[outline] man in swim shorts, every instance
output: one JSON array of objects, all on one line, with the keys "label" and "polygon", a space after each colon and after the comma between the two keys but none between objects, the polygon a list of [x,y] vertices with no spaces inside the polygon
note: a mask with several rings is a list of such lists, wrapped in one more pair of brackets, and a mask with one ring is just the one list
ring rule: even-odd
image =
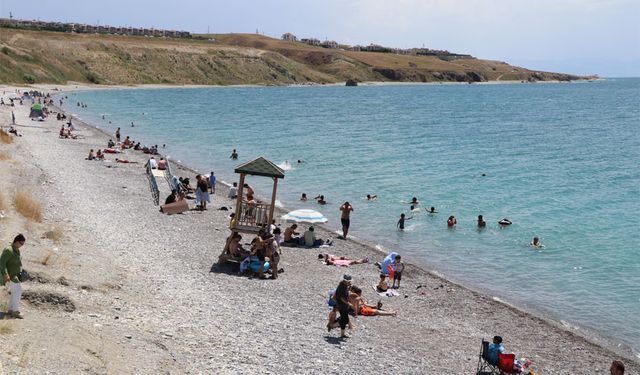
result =
[{"label": "man in swim shorts", "polygon": [[350,205],[348,201],[347,201],[340,207],[341,215],[341,219],[343,234],[343,239],[347,239],[350,223],[350,213],[354,210],[352,206]]}]

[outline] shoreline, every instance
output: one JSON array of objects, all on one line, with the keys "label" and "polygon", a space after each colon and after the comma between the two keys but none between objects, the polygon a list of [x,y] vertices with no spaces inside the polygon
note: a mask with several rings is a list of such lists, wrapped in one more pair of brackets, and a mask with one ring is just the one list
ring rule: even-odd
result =
[{"label": "shoreline", "polygon": [[[489,290],[479,285],[473,285],[441,272],[436,268],[425,265],[417,265],[408,261],[407,265],[438,279],[481,295],[517,312],[524,313],[562,330],[569,332],[595,345],[602,346],[606,344],[618,350],[611,350],[617,354],[625,357],[630,360],[640,358],[640,353],[636,353],[633,349],[625,344],[620,343],[614,338],[594,330],[564,321],[555,312],[523,307],[514,302],[510,302],[506,296],[496,295]],[[270,87],[272,86],[249,85],[221,86],[206,86],[190,85],[177,87],[160,85],[138,85],[130,89],[202,88],[247,87]],[[468,84],[465,82],[367,82],[362,86],[428,85],[451,84],[451,85]],[[377,253],[383,257],[387,255],[388,250],[379,249],[383,245],[364,241],[359,237],[351,235],[349,240],[371,251]],[[177,166],[179,170],[192,173],[195,175],[200,173],[197,168],[191,166],[186,162],[171,160],[171,163]],[[314,227],[322,229],[328,235],[339,235],[339,229],[333,229],[324,224],[315,224]],[[103,129],[85,121],[75,118],[75,120],[102,133],[107,137],[113,137]],[[478,84],[524,84],[532,82],[508,81],[492,81],[488,82],[481,82]],[[282,207],[275,206],[274,218],[282,216],[288,212],[286,206]],[[232,183],[218,179],[218,186],[224,185],[224,196]],[[543,81],[533,83],[546,83],[550,84],[569,83],[558,81]],[[343,86],[340,84],[329,84],[325,85],[309,85],[310,87],[335,86]],[[56,105],[53,106],[58,110],[68,113]],[[572,81],[571,83],[582,83],[587,81]],[[111,89],[130,88],[116,86]],[[554,317],[544,317],[545,313]],[[158,156],[167,157],[161,152]],[[283,87],[299,87],[292,85]],[[73,91],[84,91],[81,89]],[[299,85],[303,87],[308,85]]]},{"label": "shoreline", "polygon": [[[519,313],[523,313],[557,328],[571,333],[595,345],[602,347],[631,360],[636,360],[640,357],[640,353],[636,353],[633,349],[625,344],[616,342],[616,338],[604,334],[591,329],[563,321],[557,314],[552,311],[538,310],[534,308],[527,308],[510,301],[506,297],[495,295],[488,289],[483,288],[479,285],[471,285],[466,282],[445,274],[433,266],[416,264],[408,262],[407,265],[427,274],[444,282],[452,284],[457,287],[467,289],[473,293],[477,293]],[[350,241],[382,256],[386,256],[389,250],[383,250],[380,244],[368,242],[357,236],[350,235]],[[435,85],[444,84],[441,82],[369,82],[362,85],[367,86],[424,85]],[[183,88],[213,88],[236,87],[271,87],[256,85],[214,86],[204,86],[192,85],[175,87],[160,85],[151,85],[150,89]],[[192,166],[187,162],[170,160],[172,164],[176,165],[178,170],[191,173],[195,175],[200,173],[197,168]],[[107,137],[112,138],[111,134],[97,126],[75,117],[74,120],[79,122],[98,131]],[[327,235],[339,235],[339,229],[333,229],[324,224],[314,224],[314,227],[322,229]],[[491,81],[478,84],[523,84],[531,82],[509,81]],[[288,212],[285,204],[283,208],[276,205],[274,218],[279,217]],[[224,185],[224,196],[232,183],[219,179],[217,185]],[[328,84],[326,85],[299,85],[302,87],[343,86],[339,84]],[[546,83],[550,84],[569,83],[558,81],[543,81],[533,83]],[[139,85],[130,89],[145,89],[147,85]],[[445,84],[468,84],[464,82],[450,82]],[[56,110],[69,113],[55,105]],[[586,80],[571,81],[579,83],[586,82]],[[123,88],[115,86],[111,89],[118,89]],[[544,317],[546,313],[553,317]],[[167,157],[161,153],[157,156]],[[283,87],[299,87],[295,85]],[[72,91],[85,91],[81,89]],[[598,80],[606,80],[602,78]]]},{"label": "shoreline", "polygon": [[[547,327],[550,331],[557,330],[569,335],[571,341],[580,345],[590,345],[601,350],[597,352],[600,355],[606,354],[605,352],[615,353],[615,350],[601,346],[601,343],[595,342],[589,338],[582,335],[556,321],[543,318],[525,310],[501,301],[497,301],[490,295],[451,280],[438,273],[412,264],[408,264],[407,271],[407,279],[405,289],[409,285],[413,285],[417,279],[428,279],[427,284],[432,286],[439,283],[446,285],[447,294],[450,293],[456,293],[456,289],[460,289],[462,294],[473,296],[488,306],[492,306],[498,310],[504,309],[510,311],[512,315],[516,316],[520,319],[528,320],[532,323],[536,323],[543,327]],[[362,255],[362,251],[366,254],[376,254],[376,260],[383,253],[370,244],[360,241],[350,240],[346,242],[338,242],[339,246],[349,243],[354,248],[344,249],[347,253],[352,252],[356,254]],[[102,141],[106,141],[110,135],[103,130],[85,122],[81,122],[80,127],[88,127],[90,131],[98,131],[101,136],[93,137]],[[197,173],[185,163],[180,163],[178,168],[188,172]],[[332,235],[334,232],[323,227],[323,235],[319,237],[325,238],[325,234]],[[126,156],[135,156],[136,160],[144,159],[144,155],[140,153],[137,153]],[[549,373],[556,373],[543,368],[539,368],[540,374]],[[53,122],[53,130],[55,133],[55,125],[60,123],[48,119],[46,123]],[[477,356],[475,345],[473,353],[465,353],[469,356]],[[626,361],[632,361],[637,363],[637,359],[630,357]],[[294,267],[292,271],[288,271],[285,276],[292,272],[297,272]],[[216,198],[227,194],[220,194],[217,191]],[[510,331],[508,335],[515,335],[516,331]],[[349,268],[349,271],[355,270],[357,266]],[[531,346],[522,343],[517,346]],[[407,289],[405,293],[411,293],[411,289]],[[144,204],[149,205],[150,201],[148,199]],[[216,247],[214,253],[220,252]],[[332,253],[339,249],[331,249]],[[224,233],[225,227],[220,230]],[[279,212],[283,212],[282,210],[278,208]],[[192,215],[192,213],[187,213],[187,215]],[[311,250],[313,254],[316,250]],[[449,293],[449,288],[453,290]],[[469,306],[464,306],[465,310]],[[633,368],[633,364],[631,364],[630,368]],[[211,208],[215,205],[212,203]],[[584,373],[592,373],[590,371]],[[224,224],[224,217],[222,221]]]}]

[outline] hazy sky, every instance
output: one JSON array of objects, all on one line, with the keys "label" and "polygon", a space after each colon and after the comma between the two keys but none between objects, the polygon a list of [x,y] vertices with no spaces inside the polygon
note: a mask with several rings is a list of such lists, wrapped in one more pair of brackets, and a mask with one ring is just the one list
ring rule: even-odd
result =
[{"label": "hazy sky", "polygon": [[640,76],[640,0],[363,0],[181,0],[102,0],[32,0],[28,1],[0,0],[0,17],[7,17],[12,11],[14,18],[52,20],[121,26],[125,25],[185,30],[198,33],[252,32],[257,30],[267,35],[279,37],[283,32],[292,32],[299,37],[329,38],[347,44],[380,44],[393,47],[426,47],[470,54],[481,58],[500,60],[529,68],[580,74],[599,74],[603,76]]}]

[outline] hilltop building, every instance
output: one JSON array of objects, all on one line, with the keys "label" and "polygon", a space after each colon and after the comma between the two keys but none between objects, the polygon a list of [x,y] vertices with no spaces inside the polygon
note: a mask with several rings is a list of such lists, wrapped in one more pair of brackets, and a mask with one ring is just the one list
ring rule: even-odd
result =
[{"label": "hilltop building", "polygon": [[282,40],[295,42],[296,41],[298,40],[296,36],[294,34],[287,32],[282,35]]}]

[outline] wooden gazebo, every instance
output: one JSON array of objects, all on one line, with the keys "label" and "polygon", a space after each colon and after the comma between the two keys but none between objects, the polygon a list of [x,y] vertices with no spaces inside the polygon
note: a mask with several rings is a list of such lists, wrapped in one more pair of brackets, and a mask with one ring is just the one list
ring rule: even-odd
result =
[{"label": "wooden gazebo", "polygon": [[[273,163],[262,157],[258,158],[235,167],[235,173],[240,174],[239,183],[237,194],[237,200],[234,220],[230,224],[230,230],[243,233],[257,233],[262,227],[267,226],[272,222],[276,197],[278,179],[284,179],[284,171]],[[255,202],[251,203],[244,200],[244,184],[246,175],[272,177],[273,184],[270,204]]]}]

